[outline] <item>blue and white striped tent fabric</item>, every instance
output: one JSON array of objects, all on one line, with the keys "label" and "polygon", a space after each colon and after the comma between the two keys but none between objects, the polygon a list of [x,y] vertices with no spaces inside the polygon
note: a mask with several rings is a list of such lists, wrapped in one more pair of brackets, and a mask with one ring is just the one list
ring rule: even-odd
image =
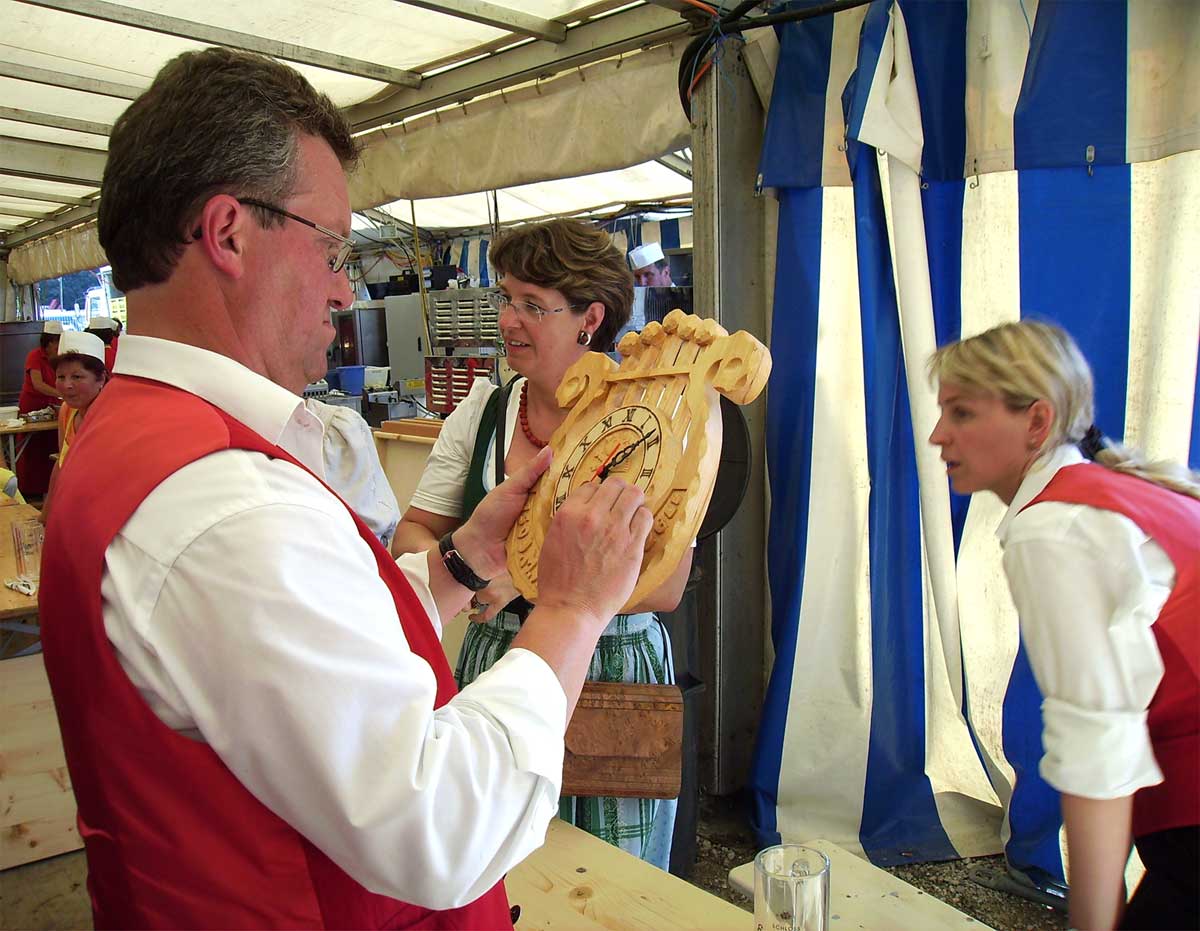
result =
[{"label": "blue and white striped tent fabric", "polygon": [[879,0],[865,7],[784,27],[761,164],[763,182],[778,195],[779,215],[767,432],[771,503],[768,551],[775,656],[751,779],[760,842],[826,837],[886,864],[1005,851],[1011,866],[1039,881],[1062,881],[1057,795],[1037,775],[1041,746],[1040,696],[1024,656],[994,534],[1004,507],[993,496],[953,496],[935,450],[926,443],[938,411],[923,365],[936,345],[1027,314],[1061,323],[1076,336],[1097,375],[1098,424],[1157,455],[1200,464],[1197,346],[1200,341],[1200,47],[1200,5],[1189,0],[974,0],[968,3]]}]

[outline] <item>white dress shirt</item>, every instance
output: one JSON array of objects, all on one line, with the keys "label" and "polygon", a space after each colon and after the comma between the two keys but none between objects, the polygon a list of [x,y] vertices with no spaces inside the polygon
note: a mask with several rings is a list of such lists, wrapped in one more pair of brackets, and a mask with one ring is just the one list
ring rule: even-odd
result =
[{"label": "white dress shirt", "polygon": [[1038,462],[1025,477],[996,533],[1004,549],[1003,564],[1020,619],[1022,636],[1042,697],[1044,755],[1039,768],[1043,778],[1059,791],[1092,799],[1119,798],[1162,781],[1147,729],[1147,709],[1161,681],[1164,667],[1152,628],[1175,582],[1175,568],[1163,549],[1122,514],[1077,504],[1043,502],[1022,511],[1046,486],[1060,468],[1085,461],[1075,446],[1065,444]]},{"label": "white dress shirt", "polygon": [[[108,547],[102,586],[104,626],[123,667],[154,712],[173,729],[207,742],[248,790],[369,889],[429,908],[452,908],[476,899],[543,842],[549,819],[558,811],[567,703],[555,674],[537,654],[514,649],[444,707],[433,710],[436,687],[431,666],[411,651],[370,550],[341,502],[296,465],[242,450],[225,450],[185,466],[153,490]],[[123,338],[115,373],[140,376],[179,386],[208,400],[322,475],[322,423],[296,396],[224,356],[172,342],[130,335]],[[441,627],[428,586],[424,553],[398,560],[436,626]]]}]

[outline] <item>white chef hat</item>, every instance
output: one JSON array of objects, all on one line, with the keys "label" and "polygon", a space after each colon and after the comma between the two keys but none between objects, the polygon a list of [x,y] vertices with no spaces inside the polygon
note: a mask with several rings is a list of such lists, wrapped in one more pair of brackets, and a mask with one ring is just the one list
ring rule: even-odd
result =
[{"label": "white chef hat", "polygon": [[664,253],[660,243],[656,242],[650,242],[635,248],[628,253],[630,267],[635,271],[648,267],[664,259]]},{"label": "white chef hat", "polygon": [[60,357],[70,353],[91,356],[103,363],[105,362],[104,344],[98,336],[87,332],[67,331],[62,334],[59,342],[58,355]]},{"label": "white chef hat", "polygon": [[43,334],[61,335],[64,331],[61,321],[51,320],[44,321],[42,330]]},{"label": "white chef hat", "polygon": [[96,316],[89,319],[86,330],[115,330],[118,328],[116,320],[108,317],[100,316]]}]

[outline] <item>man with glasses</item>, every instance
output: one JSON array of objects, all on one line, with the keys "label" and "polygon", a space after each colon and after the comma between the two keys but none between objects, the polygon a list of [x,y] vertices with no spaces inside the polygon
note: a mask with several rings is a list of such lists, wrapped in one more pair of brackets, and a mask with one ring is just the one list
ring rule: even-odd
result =
[{"label": "man with glasses", "polygon": [[127,301],[129,326],[111,384],[96,404],[57,489],[44,551],[40,608],[46,659],[86,846],[97,927],[512,927],[501,877],[542,842],[560,790],[564,732],[600,631],[632,590],[651,518],[637,489],[613,480],[583,487],[558,513],[540,566],[541,600],[507,660],[458,694],[439,642],[440,618],[452,616],[505,565],[503,542],[533,482],[549,463],[545,454],[490,494],[472,517],[431,551],[393,560],[362,522],[322,481],[321,423],[300,401],[303,387],[324,373],[331,309],[348,307],[349,201],[344,174],[359,154],[344,117],[298,73],[267,58],[211,48],[173,59],[113,126],[99,210],[99,235]]}]

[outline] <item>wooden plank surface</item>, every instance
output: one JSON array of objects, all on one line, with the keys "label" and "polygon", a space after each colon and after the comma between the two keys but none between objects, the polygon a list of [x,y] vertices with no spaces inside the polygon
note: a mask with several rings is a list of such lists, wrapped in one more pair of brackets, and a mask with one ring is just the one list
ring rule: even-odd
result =
[{"label": "wooden plank surface", "polygon": [[[14,522],[38,518],[37,508],[27,505],[11,505],[0,508],[0,583],[3,579],[14,578],[18,573],[11,527]],[[28,616],[37,612],[37,596],[28,596],[7,588],[0,584],[0,619]]]},{"label": "wooden plank surface", "polygon": [[[830,861],[831,931],[912,931],[917,928],[923,931],[990,931],[987,926],[829,841],[815,839],[804,844],[824,851]],[[731,869],[728,879],[733,887],[753,898],[754,877],[753,862]]]},{"label": "wooden plank surface", "polygon": [[0,661],[0,870],[80,848],[82,844],[76,829],[76,805],[66,767],[60,734],[41,655],[28,656]]},{"label": "wooden plank surface", "polygon": [[510,903],[522,907],[517,928],[596,931],[603,929],[629,931],[691,931],[752,929],[753,923],[751,914],[636,858],[556,818],[548,830],[546,844],[508,874],[506,884]]}]

